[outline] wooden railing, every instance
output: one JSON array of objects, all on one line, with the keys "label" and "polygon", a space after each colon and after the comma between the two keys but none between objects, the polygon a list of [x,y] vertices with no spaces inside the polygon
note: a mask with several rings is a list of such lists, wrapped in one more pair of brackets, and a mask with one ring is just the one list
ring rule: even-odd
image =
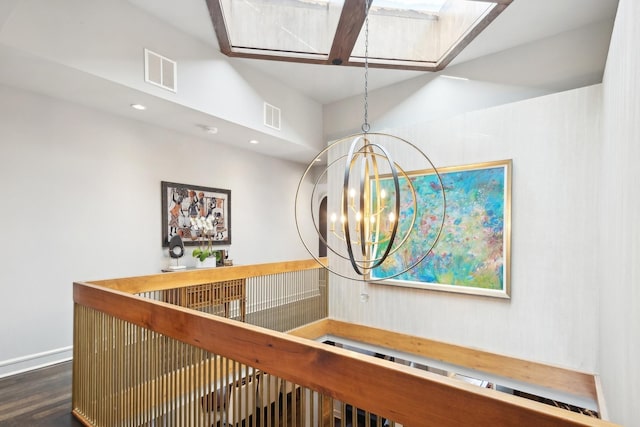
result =
[{"label": "wooden railing", "polygon": [[274,330],[286,331],[322,318],[327,317],[327,272],[314,260],[304,260],[276,263],[191,270],[145,276],[95,281],[92,284],[211,313],[222,315]]},{"label": "wooden railing", "polygon": [[[372,327],[339,321],[334,319],[323,319],[288,332],[289,334],[313,340],[347,343],[351,347],[363,349],[373,349],[380,354],[385,354],[389,357],[399,355],[403,363],[419,361],[421,369],[436,371],[440,374],[455,378],[460,374],[469,375],[474,382],[487,384],[496,388],[497,383],[512,385],[532,393],[521,393],[540,400],[552,400],[544,397],[551,395],[561,398],[558,405],[567,401],[587,403],[587,408],[574,407],[582,410],[586,413],[602,415],[605,411],[598,376],[564,368],[506,356],[470,348]],[[541,395],[532,395],[539,391]]]},{"label": "wooden railing", "polygon": [[[280,393],[290,396],[284,403],[283,413],[293,414],[292,426],[304,418],[318,419],[320,396],[269,374],[228,355],[184,342],[190,328],[177,335],[170,335],[146,321],[128,319],[123,312],[138,313],[148,303],[220,320],[215,314],[279,330],[287,330],[327,316],[327,282],[325,270],[313,260],[188,271],[74,284],[74,356],[73,413],[86,425],[126,426],[157,425],[211,426],[217,423],[230,423],[235,419],[260,419],[248,416],[251,409],[245,402],[257,402],[258,392],[261,401],[274,403],[264,406],[266,411],[261,426],[270,418],[280,419]],[[175,314],[165,313],[159,316],[150,316],[173,324],[181,319]],[[316,403],[314,412],[296,413],[303,401]],[[117,294],[122,300],[115,306],[97,307]],[[220,327],[215,322],[208,324],[207,329],[215,330]],[[94,299],[101,304],[93,305]]]},{"label": "wooden railing", "polygon": [[[381,426],[383,419],[406,426],[451,426],[474,425],[524,426],[606,426],[607,422],[395,363],[323,344],[310,339],[329,334],[341,334],[360,341],[367,340],[382,347],[413,351],[430,343],[372,329],[349,328],[337,321],[319,322],[290,334],[271,330],[169,303],[156,295],[161,291],[209,283],[275,274],[317,269],[313,261],[198,271],[74,284],[75,319],[74,346],[73,413],[86,425],[131,426],[136,425],[208,426],[245,420],[251,425],[334,426],[335,402],[341,402],[341,409],[350,408],[354,422],[358,408],[378,415],[364,418],[367,426],[373,420]],[[505,359],[474,359],[474,354],[461,352],[458,363],[478,363],[505,374],[500,365]],[[549,373],[549,386],[573,388],[563,376],[556,380],[554,371]],[[578,380],[580,393],[592,394],[588,381]],[[528,376],[527,369],[512,369],[510,375]],[[445,348],[434,346],[435,352]]]}]

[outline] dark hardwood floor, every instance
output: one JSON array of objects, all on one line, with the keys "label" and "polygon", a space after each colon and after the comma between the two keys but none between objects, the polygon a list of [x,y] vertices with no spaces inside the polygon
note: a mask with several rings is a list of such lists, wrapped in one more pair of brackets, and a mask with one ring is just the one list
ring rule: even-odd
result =
[{"label": "dark hardwood floor", "polygon": [[[40,426],[57,427],[84,426],[71,414],[72,402],[72,362],[67,362],[0,379],[0,427],[25,427]],[[300,396],[298,395],[296,400],[297,414],[301,414],[300,406]],[[294,426],[290,411],[288,411],[288,426]],[[289,396],[289,408],[291,408],[291,396]],[[259,425],[259,420],[255,423]],[[296,425],[300,424],[296,420]]]},{"label": "dark hardwood floor", "polygon": [[[0,427],[37,427],[42,426],[55,427],[84,426],[71,413],[72,404],[71,400],[72,388],[72,362],[67,362],[0,379]],[[297,416],[295,422],[292,418],[292,394],[280,397],[287,400],[287,425],[293,427],[302,424],[299,418],[301,413],[301,398],[298,389],[295,400],[296,412]],[[275,411],[272,406],[272,415],[271,425],[277,425],[273,415]],[[255,421],[255,425],[261,425],[261,413]],[[334,426],[339,427],[341,422],[336,418]],[[351,427],[351,423],[347,421],[346,426]],[[279,411],[283,410],[283,401]]]},{"label": "dark hardwood floor", "polygon": [[83,426],[80,422],[75,419],[71,413],[72,369],[71,361],[0,379],[0,427],[15,427],[48,426],[54,427]]}]

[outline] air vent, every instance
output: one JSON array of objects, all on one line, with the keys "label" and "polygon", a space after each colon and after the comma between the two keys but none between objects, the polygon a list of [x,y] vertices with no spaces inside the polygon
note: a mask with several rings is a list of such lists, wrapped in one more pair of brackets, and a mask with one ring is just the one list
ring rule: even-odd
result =
[{"label": "air vent", "polygon": [[177,92],[176,82],[177,78],[177,63],[170,59],[149,50],[145,48],[145,81],[151,84],[155,85],[173,92]]},{"label": "air vent", "polygon": [[278,108],[265,102],[264,105],[264,125],[277,130],[281,130],[281,110]]}]

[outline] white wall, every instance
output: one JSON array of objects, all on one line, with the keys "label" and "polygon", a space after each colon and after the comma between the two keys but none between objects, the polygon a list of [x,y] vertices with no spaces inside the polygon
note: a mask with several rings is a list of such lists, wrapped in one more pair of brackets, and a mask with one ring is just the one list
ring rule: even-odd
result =
[{"label": "white wall", "polygon": [[[67,357],[72,343],[72,281],[157,273],[170,262],[161,244],[160,181],[168,181],[231,189],[232,241],[230,253],[236,264],[245,264],[309,258],[298,237],[293,220],[295,191],[304,166],[195,138],[5,86],[0,86],[0,177],[3,199],[0,219],[3,229],[0,251],[0,284],[2,291],[0,306],[0,375]],[[193,264],[192,258],[184,257],[184,264]]]},{"label": "white wall", "polygon": [[[23,0],[17,3],[0,29],[0,44],[55,64],[60,64],[98,79],[102,79],[209,114],[213,118],[220,118],[293,143],[300,148],[311,148],[319,151],[322,147],[322,110],[319,104],[275,79],[259,75],[241,64],[231,62],[215,48],[138,9],[126,0],[113,0],[106,2],[91,0],[59,0],[48,2],[37,0]],[[145,83],[143,53],[145,48],[177,61],[177,94]],[[263,105],[265,101],[282,109],[282,129],[278,132],[263,125]],[[46,83],[50,75],[40,77]],[[203,14],[208,14],[203,1]],[[0,24],[3,15],[0,8]]]},{"label": "white wall", "polygon": [[[368,118],[372,132],[397,126],[447,118],[466,112],[548,94],[548,90],[530,87],[523,87],[476,80],[456,80],[431,73],[416,78],[370,92],[368,104]],[[364,115],[364,96],[355,96],[324,106],[324,137],[329,140],[337,139],[360,131]]]},{"label": "white wall", "polygon": [[600,371],[606,398],[612,420],[626,426],[640,426],[640,366],[640,224],[640,192],[638,188],[640,149],[640,58],[637,53],[640,42],[640,4],[634,0],[620,0],[603,83],[603,142],[601,156],[600,193],[600,217],[599,264],[598,279],[600,283],[600,334],[599,347]]},{"label": "white wall", "polygon": [[596,369],[598,324],[597,307],[598,289],[596,240],[598,203],[593,194],[598,182],[594,170],[598,161],[601,85],[584,88],[468,113],[451,118],[395,128],[392,132],[420,146],[437,166],[459,165],[494,160],[513,159],[512,214],[512,296],[510,300],[368,284],[363,290],[369,294],[368,302],[360,302],[361,285],[332,276],[330,315],[337,318],[528,359],[590,372]]}]

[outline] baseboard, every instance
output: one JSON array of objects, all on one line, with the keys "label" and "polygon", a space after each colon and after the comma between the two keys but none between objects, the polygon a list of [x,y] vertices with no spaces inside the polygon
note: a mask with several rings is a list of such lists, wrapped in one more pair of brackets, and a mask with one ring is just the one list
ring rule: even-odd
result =
[{"label": "baseboard", "polygon": [[40,368],[71,360],[73,347],[71,346],[61,348],[11,359],[0,361],[0,378],[9,376]]}]

